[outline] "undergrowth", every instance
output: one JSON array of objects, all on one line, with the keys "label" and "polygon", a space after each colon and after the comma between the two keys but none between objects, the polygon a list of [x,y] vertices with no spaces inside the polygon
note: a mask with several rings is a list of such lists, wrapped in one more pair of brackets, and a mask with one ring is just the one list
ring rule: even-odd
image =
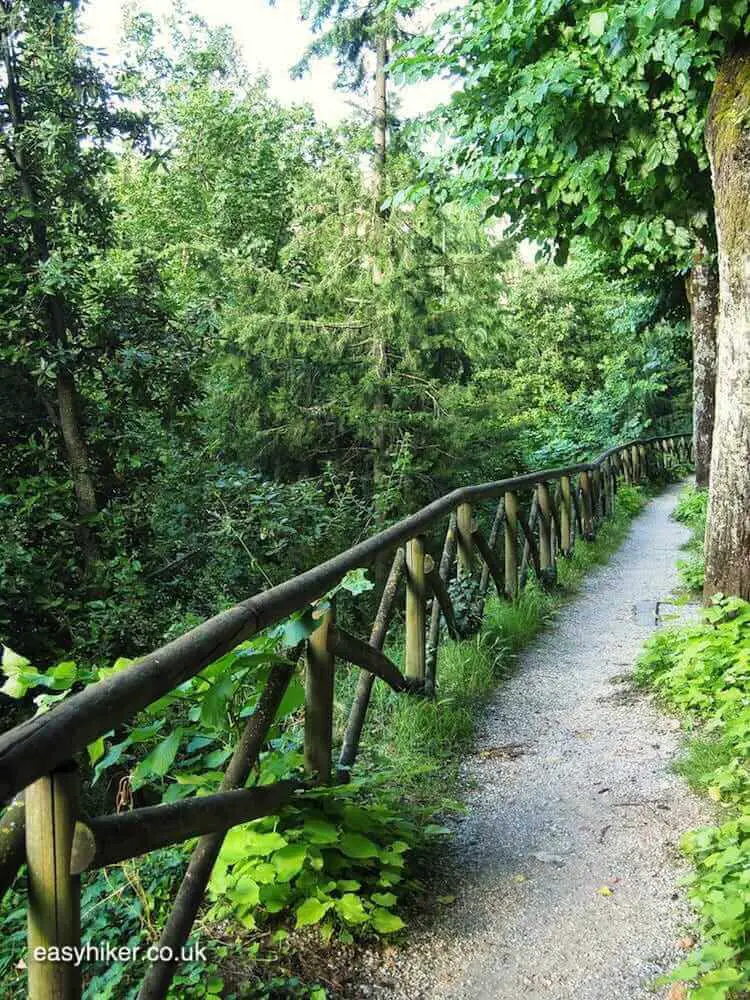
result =
[{"label": "undergrowth", "polygon": [[[718,824],[690,831],[683,837],[682,847],[695,868],[688,880],[688,894],[698,916],[700,944],[669,978],[691,984],[690,995],[694,1000],[718,1000],[745,995],[750,988],[750,731],[750,604],[738,598],[726,598],[719,595],[705,612],[703,623],[656,634],[646,645],[635,676],[642,684],[650,686],[683,718],[685,727],[692,733],[679,768],[693,787],[709,795],[719,810]],[[699,509],[699,502],[690,496],[689,502]]]},{"label": "undergrowth", "polygon": [[672,516],[690,529],[691,537],[685,546],[686,558],[678,562],[678,568],[683,585],[689,594],[702,592],[703,588],[705,568],[703,550],[707,514],[708,490],[688,486],[682,491]]}]

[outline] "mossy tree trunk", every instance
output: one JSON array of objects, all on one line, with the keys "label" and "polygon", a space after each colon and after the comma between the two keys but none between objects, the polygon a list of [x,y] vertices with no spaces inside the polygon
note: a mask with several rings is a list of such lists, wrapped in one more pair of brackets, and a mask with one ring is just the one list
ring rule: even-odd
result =
[{"label": "mossy tree trunk", "polygon": [[690,307],[693,351],[693,426],[696,485],[702,488],[709,484],[715,409],[716,349],[716,332],[719,286],[717,273],[710,262],[697,258],[686,279],[686,291]]},{"label": "mossy tree trunk", "polygon": [[705,596],[720,592],[750,598],[750,46],[745,44],[726,57],[719,69],[708,111],[706,138],[712,172],[719,257],[719,299],[715,426],[710,477],[710,492],[706,541],[706,567]]}]

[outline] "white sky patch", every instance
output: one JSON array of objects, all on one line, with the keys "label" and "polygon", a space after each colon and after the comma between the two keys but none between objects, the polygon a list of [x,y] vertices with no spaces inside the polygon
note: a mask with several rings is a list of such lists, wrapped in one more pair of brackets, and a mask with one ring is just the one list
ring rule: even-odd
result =
[{"label": "white sky patch", "polygon": [[[264,0],[191,0],[189,7],[213,26],[228,24],[232,29],[250,72],[268,74],[272,95],[284,104],[310,103],[319,118],[333,124],[351,114],[353,100],[360,106],[363,98],[335,88],[336,68],[332,59],[313,60],[309,73],[301,80],[292,80],[289,72],[313,38],[308,26],[299,18],[299,0],[277,0],[272,7]],[[112,58],[117,58],[122,26],[121,4],[108,0],[90,0],[83,9],[82,21],[84,42],[97,49],[102,49]],[[399,89],[400,113],[410,117],[430,110],[448,98],[451,88],[446,81],[436,80]],[[138,5],[158,15],[168,14],[172,6],[171,0],[146,0]]]}]

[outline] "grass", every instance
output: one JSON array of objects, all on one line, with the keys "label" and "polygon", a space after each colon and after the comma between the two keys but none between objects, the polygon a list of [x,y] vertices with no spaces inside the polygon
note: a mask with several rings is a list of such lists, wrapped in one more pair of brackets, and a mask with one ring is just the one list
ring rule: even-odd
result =
[{"label": "grass", "polygon": [[734,755],[733,747],[721,738],[701,737],[693,737],[685,743],[680,757],[675,764],[674,770],[685,779],[692,790],[705,794],[712,785],[715,772],[720,768],[730,763]]}]

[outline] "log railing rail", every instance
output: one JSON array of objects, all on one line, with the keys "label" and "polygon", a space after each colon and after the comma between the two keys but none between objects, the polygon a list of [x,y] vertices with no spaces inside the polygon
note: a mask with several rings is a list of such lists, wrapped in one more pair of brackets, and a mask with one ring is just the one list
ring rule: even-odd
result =
[{"label": "log railing rail", "polygon": [[[568,557],[577,544],[594,539],[598,525],[614,511],[618,483],[640,483],[693,458],[688,434],[634,440],[610,449],[592,461],[458,489],[327,561],[216,616],[181,637],[0,736],[0,803],[9,803],[0,823],[0,898],[25,861],[28,867],[28,995],[34,1000],[70,1000],[81,995],[81,963],[49,960],[47,949],[80,944],[80,873],[197,837],[197,844],[139,994],[139,1000],[157,1000],[166,996],[177,964],[168,955],[178,955],[190,932],[226,832],[235,825],[273,813],[313,784],[332,782],[334,680],[337,660],[361,668],[336,771],[345,782],[356,757],[375,678],[407,696],[432,696],[438,682],[438,651],[444,622],[446,635],[459,638],[461,629],[450,592],[454,567],[458,585],[475,585],[482,608],[491,584],[502,599],[517,600],[531,569],[545,587],[554,581],[557,559]],[[124,814],[89,818],[80,813],[76,753],[122,724],[250,637],[321,600],[352,570],[386,557],[393,559],[368,642],[337,626],[333,601],[320,606],[317,628],[306,641],[304,755],[307,780],[245,788],[295,668],[291,663],[274,666],[233,753],[218,793],[161,806],[134,809]],[[382,652],[403,581],[405,585],[403,672]],[[447,529],[439,563],[427,550],[428,535],[447,517]],[[491,501],[496,504],[488,534],[481,527]]]}]

